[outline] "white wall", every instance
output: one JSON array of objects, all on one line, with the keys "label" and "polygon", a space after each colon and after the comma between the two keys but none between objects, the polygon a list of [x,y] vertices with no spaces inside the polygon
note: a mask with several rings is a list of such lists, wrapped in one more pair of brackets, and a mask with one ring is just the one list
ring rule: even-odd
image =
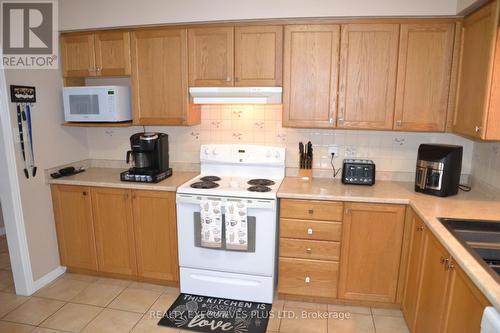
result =
[{"label": "white wall", "polygon": [[62,31],[67,30],[125,26],[183,22],[192,22],[243,19],[304,17],[349,16],[403,16],[456,15],[457,0],[349,0],[210,0],[72,0],[59,0],[60,5],[59,9],[60,17],[59,27]]},{"label": "white wall", "polygon": [[[21,157],[19,145],[16,144],[17,169],[20,188],[23,212],[34,281],[50,272],[59,266],[59,259],[52,208],[50,189],[44,177],[44,169],[87,158],[88,154],[85,129],[62,127],[63,118],[61,93],[62,85],[61,72],[57,70],[5,70],[7,85],[15,84],[19,85],[36,86],[37,100],[32,112],[34,145],[36,161],[38,170],[36,178],[25,179],[23,172],[24,165]],[[14,130],[17,134],[17,125],[15,104],[10,103],[11,120]]]},{"label": "white wall", "polygon": [[0,235],[6,234],[5,233],[4,224],[2,208],[1,203],[0,201]]}]

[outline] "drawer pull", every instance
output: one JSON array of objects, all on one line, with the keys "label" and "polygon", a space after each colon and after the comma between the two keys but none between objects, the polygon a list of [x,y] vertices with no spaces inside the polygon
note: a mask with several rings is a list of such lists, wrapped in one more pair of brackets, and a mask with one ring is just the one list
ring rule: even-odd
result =
[{"label": "drawer pull", "polygon": [[311,248],[307,248],[306,251],[307,254],[311,254],[312,253],[312,249]]},{"label": "drawer pull", "polygon": [[309,209],[308,212],[310,214],[314,214],[314,210],[313,209]]},{"label": "drawer pull", "polygon": [[314,234],[313,233],[313,229],[312,228],[308,228],[307,230],[307,234],[310,235]]},{"label": "drawer pull", "polygon": [[308,275],[305,279],[305,283],[309,284],[311,281],[311,279]]}]

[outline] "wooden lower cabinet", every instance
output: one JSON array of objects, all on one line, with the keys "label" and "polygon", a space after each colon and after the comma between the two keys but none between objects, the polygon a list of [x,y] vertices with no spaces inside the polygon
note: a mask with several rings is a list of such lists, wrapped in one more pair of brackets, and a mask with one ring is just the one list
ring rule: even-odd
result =
[{"label": "wooden lower cabinet", "polygon": [[338,262],[289,258],[280,258],[279,263],[279,293],[307,296],[311,296],[335,298],[337,295],[337,279],[339,267]]},{"label": "wooden lower cabinet", "polygon": [[99,271],[109,273],[124,275],[135,275],[137,271],[132,213],[131,191],[129,190],[110,188],[92,188],[92,200],[98,263]]},{"label": "wooden lower cabinet", "polygon": [[415,325],[416,313],[416,309],[418,302],[420,282],[421,282],[422,262],[423,251],[425,246],[425,241],[424,232],[425,228],[424,223],[416,214],[412,212],[412,219],[410,237],[410,247],[408,259],[408,265],[406,273],[406,279],[401,307],[409,329],[412,331]]},{"label": "wooden lower cabinet", "polygon": [[177,244],[175,200],[175,192],[143,191],[133,191],[133,207],[135,243],[137,254],[137,258],[138,276],[143,278],[170,281],[178,281],[178,267]]},{"label": "wooden lower cabinet", "polygon": [[175,192],[147,191],[99,187],[51,185],[53,204],[61,261],[71,271],[92,271],[102,275],[170,283],[178,283],[177,234],[176,227]]},{"label": "wooden lower cabinet", "polygon": [[53,185],[51,189],[53,201],[53,206],[60,257],[62,264],[70,268],[77,268],[94,271],[97,271],[97,262],[92,215],[92,206],[90,194],[90,188],[82,186],[75,186]]},{"label": "wooden lower cabinet", "polygon": [[392,303],[396,302],[396,296],[399,273],[406,207],[402,205],[355,203],[346,203],[343,228],[339,288],[339,299]]}]

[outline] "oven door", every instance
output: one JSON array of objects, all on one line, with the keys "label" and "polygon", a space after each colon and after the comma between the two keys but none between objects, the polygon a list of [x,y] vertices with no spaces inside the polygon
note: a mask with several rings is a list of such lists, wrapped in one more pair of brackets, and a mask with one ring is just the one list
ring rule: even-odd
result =
[{"label": "oven door", "polygon": [[177,194],[177,222],[179,263],[182,268],[200,269],[233,273],[266,276],[274,276],[275,266],[277,223],[276,200],[262,199],[240,199],[225,197],[205,197],[211,200],[221,200],[224,207],[224,202],[230,200],[247,200],[248,232],[249,248],[245,251],[206,248],[201,246],[199,241],[200,223],[199,217],[201,196],[193,195]]}]

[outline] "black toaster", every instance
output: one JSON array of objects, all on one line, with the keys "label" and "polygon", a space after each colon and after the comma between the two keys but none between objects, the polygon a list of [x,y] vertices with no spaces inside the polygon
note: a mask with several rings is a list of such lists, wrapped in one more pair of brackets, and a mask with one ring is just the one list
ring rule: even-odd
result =
[{"label": "black toaster", "polygon": [[375,176],[376,168],[374,163],[372,160],[350,159],[344,159],[343,163],[342,176],[342,184],[367,185],[371,185],[375,184]]}]

